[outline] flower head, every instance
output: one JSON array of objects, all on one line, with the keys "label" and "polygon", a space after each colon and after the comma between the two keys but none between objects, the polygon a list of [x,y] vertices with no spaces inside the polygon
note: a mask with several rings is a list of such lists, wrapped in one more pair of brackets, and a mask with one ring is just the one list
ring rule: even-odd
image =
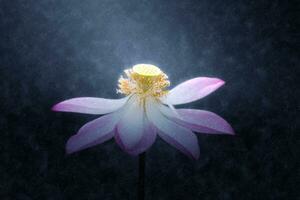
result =
[{"label": "flower head", "polygon": [[192,131],[211,134],[234,134],[233,130],[229,124],[221,117],[211,112],[202,110],[190,109],[175,109],[173,105],[188,103],[203,98],[217,89],[225,83],[217,78],[199,77],[183,82],[171,90],[167,89],[170,84],[167,76],[157,66],[146,64],[138,64],[125,71],[125,77],[121,76],[119,80],[119,89],[116,91],[127,96],[117,100],[89,97],[82,97],[70,99],[57,104],[53,108],[54,111],[70,112],[105,115],[86,124],[73,136],[68,141],[66,147],[67,153],[71,153],[91,147],[104,142],[114,137],[116,141],[123,150],[132,155],[137,155],[147,150],[154,142],[158,134],[162,139],[190,157],[197,159],[200,154],[197,136]]}]

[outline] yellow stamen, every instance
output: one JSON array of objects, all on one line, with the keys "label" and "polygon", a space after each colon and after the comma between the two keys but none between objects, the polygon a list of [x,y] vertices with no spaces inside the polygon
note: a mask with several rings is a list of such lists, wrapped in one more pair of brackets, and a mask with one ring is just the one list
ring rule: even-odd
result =
[{"label": "yellow stamen", "polygon": [[162,72],[159,68],[153,65],[147,64],[139,64],[132,67],[134,68],[126,70],[125,69],[126,78],[121,77],[119,80],[119,88],[118,92],[122,93],[126,95],[135,94],[139,95],[142,99],[148,96],[156,97],[160,97],[164,95],[168,92],[166,89],[170,84],[167,75]]}]

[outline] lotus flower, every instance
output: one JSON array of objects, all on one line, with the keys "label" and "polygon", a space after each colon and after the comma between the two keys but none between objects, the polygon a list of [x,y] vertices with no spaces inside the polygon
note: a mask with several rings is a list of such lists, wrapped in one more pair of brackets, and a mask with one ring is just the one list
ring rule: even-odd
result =
[{"label": "lotus flower", "polygon": [[126,97],[119,99],[109,99],[89,97],[82,97],[66,100],[55,105],[52,109],[56,111],[82,113],[89,114],[104,115],[84,125],[78,132],[69,139],[66,145],[66,153],[73,153],[102,143],[114,137],[118,145],[126,152],[132,155],[137,155],[146,151],[155,141],[158,134],[162,139],[188,156],[195,159],[199,158],[200,153],[197,136],[192,132],[197,132],[211,134],[234,134],[232,127],[221,117],[211,112],[202,110],[192,109],[175,109],[174,105],[189,103],[205,97],[216,90],[224,84],[224,81],[217,78],[199,77],[191,79],[180,84],[169,91],[167,89],[170,84],[167,76],[157,66],[146,64],[138,64],[125,71],[125,79],[122,75],[119,81],[119,87],[118,92],[124,94]]}]

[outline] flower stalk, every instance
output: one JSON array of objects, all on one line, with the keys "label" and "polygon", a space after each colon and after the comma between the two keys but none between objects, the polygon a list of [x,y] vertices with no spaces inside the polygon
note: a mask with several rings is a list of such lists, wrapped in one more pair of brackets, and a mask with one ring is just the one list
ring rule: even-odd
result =
[{"label": "flower stalk", "polygon": [[145,198],[145,167],[146,157],[146,153],[143,153],[139,155],[139,164],[138,181],[138,200],[144,200]]}]

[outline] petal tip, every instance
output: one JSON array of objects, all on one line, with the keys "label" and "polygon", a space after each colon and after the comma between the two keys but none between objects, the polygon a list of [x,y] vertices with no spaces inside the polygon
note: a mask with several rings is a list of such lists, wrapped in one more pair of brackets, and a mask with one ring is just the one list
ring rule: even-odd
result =
[{"label": "petal tip", "polygon": [[77,151],[79,150],[75,148],[74,149],[74,145],[73,141],[74,143],[73,137],[75,136],[71,136],[68,140],[65,147],[65,151],[67,155],[69,155],[75,153]]},{"label": "petal tip", "polygon": [[224,80],[217,78],[216,79],[216,84],[220,85],[219,86],[219,87],[223,86],[226,82]]},{"label": "petal tip", "polygon": [[51,107],[51,111],[58,111],[58,105],[60,104],[55,104],[55,105]]},{"label": "petal tip", "polygon": [[229,134],[227,135],[232,135],[232,136],[236,135],[235,131],[234,130],[228,122],[228,127],[226,132],[225,133]]},{"label": "petal tip", "polygon": [[55,112],[59,112],[64,111],[64,105],[60,104],[62,103],[59,103],[55,104],[55,105],[51,107],[51,110]]},{"label": "petal tip", "polygon": [[235,131],[231,128],[231,131],[227,134],[234,136],[236,135]]},{"label": "petal tip", "polygon": [[68,146],[68,145],[67,143],[65,150],[65,154],[68,155],[73,154],[75,151]]},{"label": "petal tip", "polygon": [[220,84],[224,85],[226,82],[223,80],[219,79],[220,81],[219,80]]},{"label": "petal tip", "polygon": [[68,145],[67,143],[65,150],[65,154],[68,155],[72,154],[76,152],[76,150],[72,149],[68,146]]}]

